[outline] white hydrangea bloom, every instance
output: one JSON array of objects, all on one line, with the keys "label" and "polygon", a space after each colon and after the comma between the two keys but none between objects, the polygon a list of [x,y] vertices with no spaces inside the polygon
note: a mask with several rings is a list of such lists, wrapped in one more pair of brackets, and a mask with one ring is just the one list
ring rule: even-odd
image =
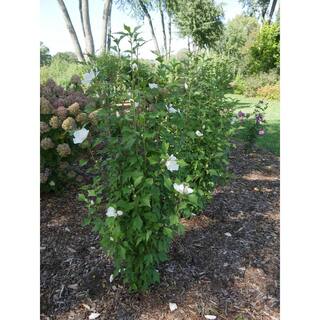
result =
[{"label": "white hydrangea bloom", "polygon": [[178,171],[179,169],[179,164],[177,163],[177,159],[174,155],[170,155],[170,156],[166,162],[166,164],[165,164],[168,170],[172,172],[174,171]]},{"label": "white hydrangea bloom", "polygon": [[174,183],[173,186],[175,190],[181,194],[187,195],[193,193],[193,189],[192,189],[186,185],[184,184],[180,184]]},{"label": "white hydrangea bloom", "polygon": [[81,144],[87,137],[89,132],[90,131],[85,128],[81,128],[83,129],[77,130],[73,133],[74,138],[73,139],[74,144]]},{"label": "white hydrangea bloom", "polygon": [[154,83],[149,83],[149,88],[152,89],[157,89],[158,88],[158,84]]},{"label": "white hydrangea bloom", "polygon": [[199,137],[202,137],[203,135],[203,133],[198,130],[194,133]]}]

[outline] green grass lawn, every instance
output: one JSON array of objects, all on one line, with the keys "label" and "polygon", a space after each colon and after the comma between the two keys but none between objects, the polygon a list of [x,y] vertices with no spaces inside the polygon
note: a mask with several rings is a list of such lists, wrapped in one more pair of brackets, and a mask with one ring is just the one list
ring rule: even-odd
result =
[{"label": "green grass lawn", "polygon": [[[268,101],[269,105],[268,109],[266,111],[265,117],[267,122],[265,126],[265,130],[266,134],[258,138],[257,146],[270,151],[279,156],[280,154],[280,105],[279,101],[272,100],[274,101]],[[237,112],[241,110],[246,113],[248,112],[252,112],[254,108],[254,104],[256,104],[262,98],[251,98],[240,95],[234,94],[229,94],[226,96],[237,100],[236,107]]]}]

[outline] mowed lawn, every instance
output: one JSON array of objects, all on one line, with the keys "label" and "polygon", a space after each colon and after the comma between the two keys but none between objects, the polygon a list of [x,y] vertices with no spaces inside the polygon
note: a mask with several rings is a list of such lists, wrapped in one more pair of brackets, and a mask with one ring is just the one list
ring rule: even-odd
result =
[{"label": "mowed lawn", "polygon": [[[266,134],[264,136],[258,137],[257,146],[270,151],[279,156],[280,154],[280,101],[272,100],[268,102],[269,106],[265,114],[266,122],[265,126],[265,130]],[[237,100],[236,107],[236,112],[242,111],[246,113],[251,113],[254,109],[254,105],[262,98],[253,98],[235,94],[228,94],[227,96],[236,100]]]}]

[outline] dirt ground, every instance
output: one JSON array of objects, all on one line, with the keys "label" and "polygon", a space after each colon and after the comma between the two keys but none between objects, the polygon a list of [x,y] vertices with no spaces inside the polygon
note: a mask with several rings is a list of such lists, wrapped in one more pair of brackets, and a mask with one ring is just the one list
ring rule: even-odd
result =
[{"label": "dirt ground", "polygon": [[[206,319],[204,315],[215,315],[217,320],[279,319],[279,198],[280,194],[279,167],[279,158],[269,153],[258,150],[246,155],[241,145],[237,145],[230,158],[231,162],[230,167],[233,178],[227,186],[217,189],[212,202],[202,214],[184,222],[186,229],[185,235],[175,240],[171,248],[170,260],[160,266],[161,284],[153,287],[148,294],[130,294],[117,278],[110,285],[109,277],[113,269],[112,260],[105,255],[100,248],[98,238],[88,227],[82,227],[81,223],[86,211],[77,200],[77,189],[71,189],[59,195],[45,195],[41,199],[41,319],[88,319],[91,313],[100,313],[99,319],[135,320]],[[169,302],[178,304],[176,311],[170,311]]]}]

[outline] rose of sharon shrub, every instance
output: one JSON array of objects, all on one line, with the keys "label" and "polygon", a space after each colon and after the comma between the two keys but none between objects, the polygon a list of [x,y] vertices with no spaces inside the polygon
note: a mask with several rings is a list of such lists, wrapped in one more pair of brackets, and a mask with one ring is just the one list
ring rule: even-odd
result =
[{"label": "rose of sharon shrub", "polygon": [[[230,106],[224,98],[225,80],[227,69],[219,62],[215,71],[209,70],[208,66],[215,66],[211,59],[196,56],[181,67],[181,73],[176,71],[170,61],[167,66],[159,56],[159,64],[147,76],[141,74],[139,61],[121,57],[121,64],[117,67],[112,88],[103,82],[104,64],[99,71],[99,58],[92,66],[95,76],[87,82],[88,92],[96,99],[101,109],[90,115],[96,125],[96,136],[94,144],[102,144],[96,153],[95,164],[89,171],[96,176],[79,197],[87,205],[88,211],[87,224],[91,223],[100,236],[102,248],[114,259],[114,272],[110,280],[120,275],[132,290],[146,290],[151,284],[159,281],[158,264],[167,259],[167,255],[172,238],[183,230],[180,220],[180,216],[191,216],[191,209],[199,209],[220,179],[226,178],[227,154],[230,144],[228,140],[232,114]],[[140,42],[137,30],[127,27],[119,42],[126,36],[132,45],[131,57],[136,57]],[[197,63],[200,59],[201,65],[199,69]],[[106,87],[110,90],[106,96]]]}]

